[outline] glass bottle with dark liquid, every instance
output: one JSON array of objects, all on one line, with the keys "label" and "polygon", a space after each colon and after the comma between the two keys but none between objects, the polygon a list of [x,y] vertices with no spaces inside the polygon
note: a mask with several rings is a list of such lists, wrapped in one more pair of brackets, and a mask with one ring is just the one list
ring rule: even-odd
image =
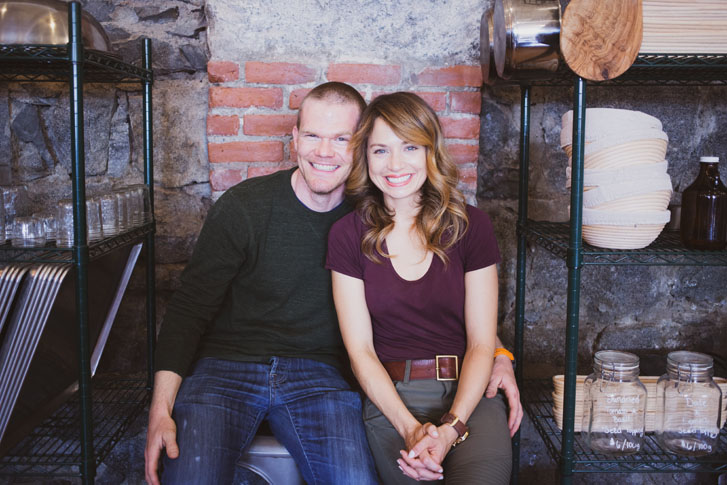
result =
[{"label": "glass bottle with dark liquid", "polygon": [[718,167],[719,157],[700,157],[700,171],[695,181],[683,191],[680,226],[680,234],[683,245],[689,249],[706,250],[723,250],[727,245],[727,189],[720,180]]}]

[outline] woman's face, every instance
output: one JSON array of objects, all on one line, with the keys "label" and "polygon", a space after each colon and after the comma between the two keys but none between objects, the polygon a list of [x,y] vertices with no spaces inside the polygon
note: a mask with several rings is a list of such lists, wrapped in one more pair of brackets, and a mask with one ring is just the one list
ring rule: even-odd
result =
[{"label": "woman's face", "polygon": [[401,202],[418,202],[420,190],[427,178],[426,163],[426,148],[401,139],[382,118],[377,118],[369,138],[367,149],[368,173],[372,181],[383,193],[386,204],[390,207]]}]

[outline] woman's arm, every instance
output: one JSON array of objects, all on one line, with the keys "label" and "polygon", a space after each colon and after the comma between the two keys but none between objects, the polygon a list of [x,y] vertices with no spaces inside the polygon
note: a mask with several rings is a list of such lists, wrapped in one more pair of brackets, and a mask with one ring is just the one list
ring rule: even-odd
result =
[{"label": "woman's arm", "polygon": [[483,396],[488,383],[493,364],[493,358],[495,347],[497,323],[498,284],[496,266],[492,265],[485,268],[465,273],[465,321],[467,340],[467,345],[459,381],[458,389],[450,412],[466,422]]},{"label": "woman's arm", "polygon": [[[408,448],[412,446],[426,434],[426,426],[421,424],[408,410],[399,396],[388,374],[379,360],[374,350],[371,320],[365,298],[364,284],[362,280],[332,271],[332,279],[333,295],[343,340],[351,361],[353,371],[361,386],[369,398],[386,417],[404,440]],[[439,462],[433,462],[426,453],[419,457],[426,467],[433,470],[425,470],[421,473],[429,480],[435,480],[441,477]]]},{"label": "woman's arm", "polygon": [[[496,339],[498,290],[497,272],[495,264],[481,269],[465,273],[465,320],[467,343],[456,395],[450,411],[462,421],[466,422],[483,396],[488,383],[493,365],[493,357]],[[426,437],[410,449],[409,457],[417,457],[424,449],[434,456],[445,455],[458,436],[453,427],[445,424],[438,427],[439,438]]]}]

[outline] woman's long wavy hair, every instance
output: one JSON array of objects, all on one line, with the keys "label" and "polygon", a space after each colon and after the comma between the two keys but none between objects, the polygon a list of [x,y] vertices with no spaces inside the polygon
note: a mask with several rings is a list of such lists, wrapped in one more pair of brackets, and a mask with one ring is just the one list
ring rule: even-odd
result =
[{"label": "woman's long wavy hair", "polygon": [[465,233],[468,223],[465,200],[457,185],[459,179],[457,168],[447,152],[441,127],[437,115],[423,99],[413,93],[397,92],[376,97],[362,113],[357,130],[350,143],[353,156],[353,167],[346,186],[347,195],[352,199],[367,229],[362,240],[362,251],[371,261],[380,262],[377,256],[388,257],[384,252],[382,246],[386,236],[394,227],[393,212],[386,207],[382,192],[371,180],[368,173],[367,154],[368,142],[376,120],[381,119],[387,123],[398,137],[410,143],[425,147],[427,178],[421,189],[419,203],[420,209],[415,221],[415,227],[427,247],[447,265],[448,259],[446,253]]}]

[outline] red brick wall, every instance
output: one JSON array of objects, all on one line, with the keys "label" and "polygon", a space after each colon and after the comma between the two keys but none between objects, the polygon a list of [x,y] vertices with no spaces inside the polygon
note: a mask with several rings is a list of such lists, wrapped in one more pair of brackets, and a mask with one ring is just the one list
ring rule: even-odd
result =
[{"label": "red brick wall", "polygon": [[273,63],[249,61],[241,64],[219,60],[208,63],[210,87],[207,126],[210,179],[213,192],[216,196],[233,185],[247,178],[265,174],[295,165],[295,154],[292,150],[291,133],[301,99],[313,86],[326,81],[343,81],[356,87],[368,102],[379,94],[403,90],[415,92],[427,101],[439,115],[451,154],[460,167],[460,187],[473,202],[476,188],[481,99],[480,88],[482,81],[479,66],[462,65],[421,69],[410,69],[405,66],[337,63],[326,66],[312,66],[296,63]]}]

